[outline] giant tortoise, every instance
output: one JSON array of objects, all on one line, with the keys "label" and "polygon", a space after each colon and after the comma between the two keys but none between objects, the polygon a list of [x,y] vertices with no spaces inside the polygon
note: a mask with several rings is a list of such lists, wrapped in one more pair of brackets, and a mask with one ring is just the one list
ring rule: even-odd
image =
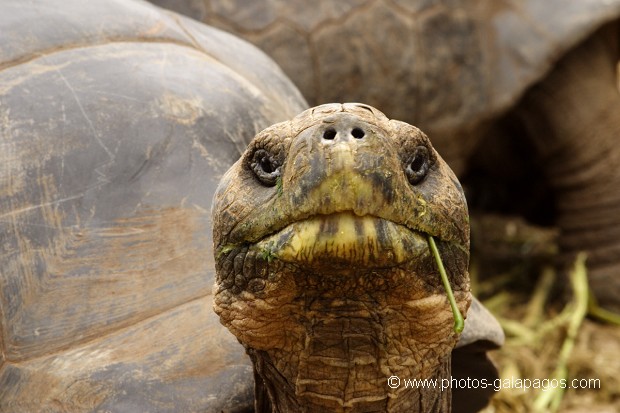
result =
[{"label": "giant tortoise", "polygon": [[[471,299],[468,274],[469,252],[469,227],[465,196],[456,178],[420,130],[403,122],[390,120],[373,107],[357,104],[329,104],[309,109],[292,120],[274,125],[258,134],[239,161],[225,174],[216,192],[212,213],[217,274],[213,304],[222,321],[245,347],[253,363],[256,381],[256,412],[451,412],[450,384],[455,388],[449,359],[459,337],[444,289],[455,292],[455,305],[466,313]],[[477,327],[477,340],[500,344],[501,332],[491,318]],[[465,400],[454,401],[456,412],[472,407],[476,389],[483,390],[493,382],[461,386]],[[440,270],[433,257],[437,249],[450,275],[447,286],[442,285]],[[484,361],[476,357],[469,369],[470,378],[487,374]],[[413,380],[427,381],[428,385],[406,385]],[[482,316],[480,306],[475,307],[476,318]]]},{"label": "giant tortoise", "polygon": [[468,189],[470,205],[502,213],[520,214],[537,223],[558,225],[561,231],[560,244],[567,258],[584,249],[589,254],[590,280],[601,302],[620,311],[620,165],[620,147],[616,141],[620,133],[620,100],[616,80],[620,0],[354,0],[311,2],[298,0],[152,0],[239,35],[262,48],[280,64],[311,104],[339,101],[362,101],[379,108],[390,117],[413,123],[426,132]]},{"label": "giant tortoise", "polygon": [[[220,290],[230,281],[223,272],[234,250],[218,247],[214,260],[209,212],[218,181],[243,152],[253,136],[271,124],[289,119],[307,107],[301,95],[270,59],[248,44],[222,32],[139,1],[117,0],[23,2],[4,0],[0,20],[0,226],[0,408],[3,413],[47,412],[240,412],[253,410],[254,373],[245,349],[218,321],[211,299],[217,264]],[[417,361],[428,372],[443,377],[452,363],[454,377],[495,377],[484,351],[501,343],[501,332],[488,314],[473,300],[457,350],[451,351],[458,336],[450,330],[447,300],[438,291],[435,266],[428,261],[427,250],[417,252],[419,233],[413,232],[391,256],[404,266],[408,254],[415,252],[422,260],[401,276],[412,281],[400,297],[392,278],[382,283],[377,261],[391,267],[385,246],[373,252],[373,267],[362,270],[379,292],[389,287],[404,308],[418,309],[420,335],[403,335],[405,339],[421,341],[419,347],[403,347],[402,354],[391,354],[383,389],[388,391],[387,373],[408,373]],[[421,215],[420,230],[435,235],[463,313],[469,300],[466,271],[468,234],[465,207],[456,182],[420,133],[408,145],[424,144],[421,168],[429,171],[419,192],[406,195],[413,202],[400,212]],[[228,290],[245,298],[253,290],[258,298],[245,303],[260,310],[261,287],[264,262],[276,266],[280,253],[266,248],[251,267]],[[228,175],[225,182],[239,194],[266,201],[282,190],[282,199],[306,194],[285,175],[264,193],[257,193],[255,177]],[[252,224],[233,204],[228,211],[219,201],[214,229],[219,243],[233,221],[258,238],[264,217],[254,214]],[[463,412],[478,408],[494,389],[452,392]],[[369,126],[380,135],[387,121],[374,109],[351,105]],[[386,185],[386,164],[367,164],[363,174],[367,185]],[[396,160],[397,150],[391,146],[389,164],[401,185],[406,174],[422,177],[412,157],[408,173]],[[281,153],[272,158],[253,158],[271,186]],[[443,184],[456,201],[450,218],[441,205]],[[448,391],[430,395],[444,411],[451,402]],[[335,269],[347,263],[323,255],[324,264]],[[336,363],[322,373],[337,376],[344,370]],[[391,198],[402,203],[400,188],[393,187]],[[225,304],[221,299],[217,307],[224,321]],[[351,329],[362,319],[351,313]],[[405,227],[394,224],[387,227],[404,232]],[[398,124],[406,134],[415,129]],[[410,135],[395,136],[404,142]]]}]

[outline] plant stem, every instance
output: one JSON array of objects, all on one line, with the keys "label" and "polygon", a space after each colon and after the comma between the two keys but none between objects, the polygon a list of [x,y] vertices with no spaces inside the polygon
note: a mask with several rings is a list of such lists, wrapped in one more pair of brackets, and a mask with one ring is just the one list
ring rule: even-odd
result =
[{"label": "plant stem", "polygon": [[[587,313],[589,296],[588,291],[587,272],[585,264],[586,257],[585,253],[580,253],[577,257],[574,270],[570,273],[570,280],[574,296],[571,305],[572,309],[568,323],[565,339],[560,350],[558,358],[557,366],[553,373],[552,378],[560,381],[568,378],[568,360],[573,350],[580,327]],[[554,412],[558,410],[564,391],[560,387],[541,393],[534,402],[533,406],[535,411],[540,412]]]},{"label": "plant stem", "polygon": [[461,333],[464,327],[464,320],[462,315],[459,310],[451,288],[447,274],[435,242],[433,237],[429,234],[428,237],[428,242],[433,255],[436,261],[441,277],[445,289],[450,303],[454,319],[454,331],[457,333]]},{"label": "plant stem", "polygon": [[609,324],[616,325],[620,326],[620,314],[614,312],[601,307],[599,305],[593,293],[591,291],[589,296],[588,311],[588,315],[589,315],[599,320]]}]

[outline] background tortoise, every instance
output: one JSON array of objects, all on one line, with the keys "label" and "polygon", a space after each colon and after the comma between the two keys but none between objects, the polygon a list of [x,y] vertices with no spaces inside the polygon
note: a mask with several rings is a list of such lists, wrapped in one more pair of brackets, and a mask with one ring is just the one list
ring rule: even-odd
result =
[{"label": "background tortoise", "polygon": [[616,66],[618,59],[617,22],[620,11],[619,0],[450,0],[361,0],[308,2],[268,0],[152,0],[161,4],[239,35],[259,46],[277,61],[312,104],[340,101],[362,101],[381,109],[387,116],[417,125],[431,137],[435,146],[463,181],[472,207],[512,214],[521,214],[535,223],[560,225],[560,245],[568,257],[581,250],[589,252],[590,281],[601,302],[620,311],[620,169],[620,146],[616,143],[620,130],[620,98],[617,91]]},{"label": "background tortoise", "polygon": [[128,412],[217,411],[240,407],[238,399],[252,398],[251,370],[243,350],[218,321],[210,306],[214,269],[208,213],[218,178],[236,159],[256,132],[275,122],[286,119],[307,107],[301,95],[273,62],[254,47],[230,35],[138,1],[52,1],[44,2],[2,1],[0,59],[0,241],[0,411],[8,413],[121,411]]},{"label": "background tortoise", "polygon": [[[2,260],[0,270],[0,412],[50,411],[77,412],[112,411],[242,411],[252,404],[251,368],[243,349],[219,323],[211,308],[214,267],[208,211],[219,176],[238,158],[254,133],[271,124],[291,117],[306,107],[305,101],[272,61],[245,43],[229,35],[138,1],[90,1],[87,8],[79,1],[49,1],[44,4],[4,1],[0,27],[0,143],[1,147],[0,202]],[[495,326],[481,308],[473,306],[460,343],[467,357],[453,357],[463,373],[485,366],[484,376],[494,374],[484,355],[485,346],[495,346],[501,337],[483,330],[483,326]]]}]

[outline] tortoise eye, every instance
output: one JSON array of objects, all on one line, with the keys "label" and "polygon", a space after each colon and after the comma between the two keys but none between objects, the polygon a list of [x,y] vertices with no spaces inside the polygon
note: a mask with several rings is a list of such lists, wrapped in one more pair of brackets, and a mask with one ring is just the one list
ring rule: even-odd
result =
[{"label": "tortoise eye", "polygon": [[275,186],[277,179],[280,175],[280,163],[277,159],[264,149],[258,149],[253,153],[250,163],[250,167],[260,182],[266,186]]},{"label": "tortoise eye", "polygon": [[417,184],[422,181],[428,172],[430,165],[430,157],[428,148],[425,146],[417,146],[414,150],[412,154],[405,163],[405,173],[409,182],[413,185]]}]

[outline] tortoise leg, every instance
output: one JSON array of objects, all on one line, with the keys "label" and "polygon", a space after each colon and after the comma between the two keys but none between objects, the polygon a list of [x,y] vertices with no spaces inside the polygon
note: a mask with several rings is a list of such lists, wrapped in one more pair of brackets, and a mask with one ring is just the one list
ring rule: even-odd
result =
[{"label": "tortoise leg", "polygon": [[558,222],[561,232],[560,245],[567,259],[579,251],[587,251],[590,285],[602,306],[616,311],[620,310],[620,96],[617,85],[618,25],[610,25],[600,30],[560,60],[548,77],[526,94],[517,111],[534,142],[546,171],[546,178],[554,191],[557,204]]}]

